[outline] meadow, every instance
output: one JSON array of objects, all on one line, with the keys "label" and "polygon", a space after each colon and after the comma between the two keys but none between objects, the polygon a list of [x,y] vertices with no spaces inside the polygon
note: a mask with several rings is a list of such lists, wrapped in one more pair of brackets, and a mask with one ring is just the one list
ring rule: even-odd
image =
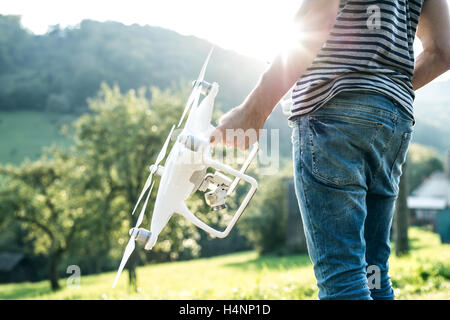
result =
[{"label": "meadow", "polygon": [[[111,290],[115,271],[96,275],[82,276],[80,287],[66,287],[66,279],[60,279],[63,289],[52,293],[48,282],[6,284],[0,285],[0,299],[276,299],[317,299],[317,289],[308,255],[275,256],[271,255],[259,257],[256,252],[242,252],[218,257],[143,266],[138,268],[138,292],[131,291],[128,286],[126,271],[122,276],[117,287]],[[450,244],[441,244],[439,236],[431,232],[411,227],[410,232],[411,253],[401,257],[392,256],[390,261],[392,282],[394,286],[397,299],[450,299]]]},{"label": "meadow", "polygon": [[70,138],[61,134],[61,130],[62,126],[70,123],[76,119],[75,115],[47,112],[25,111],[16,111],[12,112],[0,112],[0,163],[5,164],[12,164],[19,165],[24,159],[35,160],[41,155],[43,147],[47,147],[52,144],[59,146],[65,146],[70,144]]}]

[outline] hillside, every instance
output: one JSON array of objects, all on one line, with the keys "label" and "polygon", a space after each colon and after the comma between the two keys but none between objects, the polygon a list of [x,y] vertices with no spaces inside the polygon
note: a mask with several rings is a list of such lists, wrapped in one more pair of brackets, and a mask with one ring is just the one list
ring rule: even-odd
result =
[{"label": "hillside", "polygon": [[414,106],[417,120],[415,131],[415,141],[425,145],[431,146],[442,154],[443,154],[450,149],[450,80],[443,82],[436,82],[424,87],[416,92],[416,98]]},{"label": "hillside", "polygon": [[[175,32],[157,27],[132,25],[128,26],[115,22],[98,22],[87,20],[82,21],[78,27],[62,29],[58,27],[43,35],[34,35],[22,28],[18,17],[0,16],[0,110],[48,110],[62,112],[82,112],[86,107],[86,99],[96,95],[102,81],[112,84],[117,83],[123,91],[143,87],[156,86],[162,88],[177,86],[181,82],[194,80],[210,49],[212,44],[198,38],[181,35]],[[218,82],[221,86],[219,101],[226,105],[238,103],[254,84],[264,67],[263,63],[220,48],[216,48],[206,75],[207,80]]]}]

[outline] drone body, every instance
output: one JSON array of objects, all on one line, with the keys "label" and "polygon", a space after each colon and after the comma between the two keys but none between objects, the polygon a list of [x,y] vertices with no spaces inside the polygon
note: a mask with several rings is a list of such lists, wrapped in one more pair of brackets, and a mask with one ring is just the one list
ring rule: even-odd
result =
[{"label": "drone body", "polygon": [[[190,107],[190,112],[183,129],[174,144],[163,166],[160,165],[166,154],[175,126],[171,130],[155,163],[150,168],[150,174],[145,184],[134,210],[133,214],[146,192],[148,192],[135,227],[130,230],[130,239],[128,243],[113,285],[115,286],[128,258],[134,250],[136,241],[143,243],[146,250],[151,250],[155,244],[161,231],[166,225],[174,213],[180,214],[197,226],[207,232],[214,237],[222,238],[227,236],[247,206],[257,188],[257,181],[244,173],[255,156],[258,148],[256,143],[240,171],[234,169],[212,158],[212,151],[209,141],[209,137],[214,128],[211,124],[211,120],[214,103],[219,87],[217,83],[209,84],[203,80],[205,71],[211,52],[210,52],[187,103],[178,127],[181,125]],[[226,207],[225,198],[231,195],[241,179],[251,184],[251,188],[225,230],[219,231],[209,226],[199,219],[190,211],[185,202],[195,191],[199,190],[205,193],[206,202],[211,206],[212,210],[220,210]],[[154,173],[161,178],[155,202],[150,230],[140,228],[148,201],[153,188],[152,179]],[[214,174],[207,173],[207,168],[213,168],[217,170]],[[206,96],[198,106],[201,92]],[[234,180],[230,179],[227,175],[233,176]]]},{"label": "drone body", "polygon": [[[206,172],[206,164],[202,161],[203,152],[208,152],[209,146],[208,138],[213,128],[210,124],[212,111],[215,97],[218,91],[218,85],[214,83],[211,91],[196,110],[192,110],[185,127],[180,134],[167,159],[162,173],[160,185],[156,199],[150,230],[151,236],[144,249],[150,250],[154,245],[160,232],[174,213],[181,214],[192,221],[189,212],[185,204],[185,200],[193,193],[195,186],[191,179],[195,172]],[[197,141],[187,140],[187,137],[196,137]],[[191,146],[199,149],[197,151],[191,150]],[[194,145],[200,141],[200,145]]]}]

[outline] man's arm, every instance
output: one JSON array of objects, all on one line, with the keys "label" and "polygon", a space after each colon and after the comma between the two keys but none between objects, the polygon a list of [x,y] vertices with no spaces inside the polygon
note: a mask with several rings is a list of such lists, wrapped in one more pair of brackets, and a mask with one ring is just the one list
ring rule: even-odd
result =
[{"label": "man's arm", "polygon": [[450,69],[450,25],[449,8],[446,0],[426,0],[419,20],[417,34],[423,45],[424,50],[417,58],[412,82],[414,91],[424,86],[440,75],[444,73]]},{"label": "man's arm", "polygon": [[[219,126],[212,136],[214,140],[221,140],[230,145],[236,145],[235,141],[227,140],[225,136],[226,129],[254,129],[258,131],[262,128],[267,118],[280,100],[312,63],[317,54],[327,39],[336,19],[339,6],[339,0],[304,0],[300,9],[296,15],[296,22],[299,28],[300,40],[286,52],[280,53],[260,78],[257,85],[241,105],[233,109],[221,118]],[[238,147],[248,148],[254,141],[246,141],[245,146],[238,145]]]}]

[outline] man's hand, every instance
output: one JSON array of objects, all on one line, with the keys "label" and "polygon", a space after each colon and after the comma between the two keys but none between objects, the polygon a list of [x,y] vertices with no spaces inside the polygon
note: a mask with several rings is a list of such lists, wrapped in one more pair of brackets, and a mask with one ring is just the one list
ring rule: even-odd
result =
[{"label": "man's hand", "polygon": [[446,0],[429,0],[424,3],[418,26],[417,34],[423,45],[423,51],[416,60],[414,75],[412,81],[414,91],[426,85],[437,77],[450,69],[450,19],[449,8]]},{"label": "man's hand", "polygon": [[259,137],[260,131],[263,127],[266,119],[257,112],[251,112],[250,108],[241,105],[232,109],[219,119],[219,125],[212,134],[210,139],[212,143],[217,144],[221,143],[230,146],[234,146],[243,149],[247,149],[257,141]]}]

